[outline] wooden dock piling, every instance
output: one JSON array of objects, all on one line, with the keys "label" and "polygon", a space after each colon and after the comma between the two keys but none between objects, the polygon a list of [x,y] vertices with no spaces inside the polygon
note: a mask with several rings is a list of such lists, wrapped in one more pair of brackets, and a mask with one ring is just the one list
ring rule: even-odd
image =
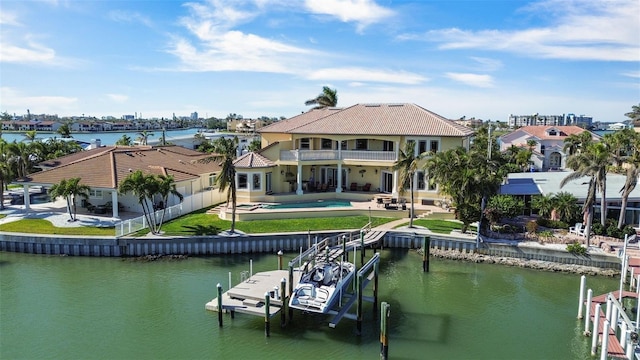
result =
[{"label": "wooden dock piling", "polygon": [[218,310],[218,317],[219,327],[223,327],[223,320],[222,311],[223,313],[222,306],[222,287],[220,283],[218,283],[217,286],[217,296],[218,302],[217,300]]},{"label": "wooden dock piling", "polygon": [[423,255],[423,272],[429,272],[429,267],[430,247],[430,238],[429,236],[425,236],[424,238],[423,236],[423,250],[424,248]]},{"label": "wooden dock piling", "polygon": [[388,322],[390,315],[390,305],[386,302],[382,302],[381,307],[380,326],[381,324],[380,331],[380,345],[381,343],[380,358],[382,360],[388,360],[389,341],[387,332],[388,330]]},{"label": "wooden dock piling", "polygon": [[265,295],[265,333],[266,337],[270,337],[270,296],[269,292],[266,292]]}]

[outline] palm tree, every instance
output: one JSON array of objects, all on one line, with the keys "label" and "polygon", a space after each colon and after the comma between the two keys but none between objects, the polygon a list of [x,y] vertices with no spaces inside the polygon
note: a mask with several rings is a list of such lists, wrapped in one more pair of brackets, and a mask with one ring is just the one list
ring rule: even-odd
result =
[{"label": "palm tree", "polygon": [[587,198],[583,207],[583,214],[589,214],[586,227],[587,235],[587,245],[589,240],[591,221],[591,207],[595,201],[595,194],[597,190],[602,194],[601,199],[601,224],[605,226],[607,212],[606,195],[606,177],[608,168],[612,163],[612,154],[608,147],[601,142],[597,143],[590,143],[578,152],[568,158],[567,163],[568,167],[575,170],[563,179],[560,184],[561,189],[569,182],[584,177],[589,177],[589,188]]},{"label": "palm tree", "polygon": [[527,145],[530,151],[533,151],[535,148],[537,144],[537,141],[533,139],[529,139],[528,141],[527,139]]},{"label": "palm tree", "polygon": [[592,134],[586,130],[578,134],[571,134],[565,138],[564,142],[565,144],[563,149],[568,155],[572,155],[580,151],[586,147],[593,142]]},{"label": "palm tree", "polygon": [[157,182],[155,180],[153,175],[145,175],[140,169],[130,174],[118,185],[118,192],[122,194],[131,193],[136,197],[143,210],[144,217],[149,225],[151,232],[155,234],[156,229],[155,228],[156,221],[155,220],[155,216],[151,217],[154,212],[153,199],[153,194],[157,187]]},{"label": "palm tree", "polygon": [[171,195],[175,196],[179,199],[180,203],[184,198],[182,194],[177,191],[175,182],[173,176],[158,175],[157,180],[158,180],[157,185],[156,193],[161,196],[161,200],[164,205],[162,208],[161,216],[156,230],[159,233],[164,220],[166,209],[168,204],[169,196]]},{"label": "palm tree", "polygon": [[31,172],[33,168],[33,164],[32,149],[27,143],[14,141],[8,145],[9,158],[8,159],[17,178],[25,177],[27,174]]},{"label": "palm tree", "polygon": [[12,173],[9,161],[8,143],[3,139],[0,138],[0,210],[4,210],[4,191],[6,186],[12,179]]},{"label": "palm tree", "polygon": [[62,138],[72,138],[70,126],[68,122],[66,122],[60,126],[57,131],[57,133],[61,135]]},{"label": "palm tree", "polygon": [[633,105],[632,107],[632,111],[624,114],[625,116],[630,118],[634,123],[635,127],[636,126],[640,125],[640,103],[637,105]]},{"label": "palm tree", "polygon": [[132,145],[132,140],[128,135],[124,134],[123,133],[122,137],[115,142],[115,145],[130,146]]},{"label": "palm tree", "polygon": [[409,228],[413,228],[414,210],[414,178],[418,169],[418,165],[425,155],[426,154],[415,154],[415,141],[406,141],[404,149],[399,149],[398,161],[392,166],[392,170],[398,170],[399,172],[400,194],[404,193],[407,183],[409,186],[411,202],[410,213],[410,221]]},{"label": "palm tree", "polygon": [[531,203],[532,207],[537,210],[538,215],[543,218],[550,218],[553,211],[555,207],[555,202],[553,194],[548,194],[546,195],[538,195],[533,197]]},{"label": "palm tree", "polygon": [[31,142],[35,141],[37,136],[37,131],[35,130],[30,130],[25,132],[25,140],[27,140]]},{"label": "palm tree", "polygon": [[140,136],[136,139],[139,140],[141,145],[147,145],[147,142],[149,137],[154,135],[155,134],[148,132],[147,130],[143,130],[139,132],[136,134]]},{"label": "palm tree", "polygon": [[560,192],[553,197],[554,208],[559,219],[564,222],[568,223],[574,219],[578,210],[577,202],[577,198],[570,193],[566,192]]},{"label": "palm tree", "polygon": [[311,105],[316,105],[313,109],[318,109],[328,107],[333,107],[337,106],[338,98],[336,89],[332,89],[327,86],[324,86],[322,92],[316,98],[307,100],[304,104],[308,106]]},{"label": "palm tree", "polygon": [[64,197],[66,200],[68,212],[70,216],[70,221],[77,221],[77,211],[76,198],[81,197],[85,199],[89,199],[89,192],[90,188],[88,185],[80,184],[81,178],[71,178],[70,180],[62,179],[58,184],[54,184],[49,190],[49,194],[51,198]]},{"label": "palm tree", "polygon": [[618,222],[618,228],[621,229],[624,225],[627,205],[629,196],[636,186],[640,175],[640,133],[632,131],[625,140],[629,146],[629,150],[624,157],[624,164],[626,164],[624,171],[626,176],[624,186],[620,189],[621,197],[621,207]]},{"label": "palm tree", "polygon": [[220,192],[227,191],[227,207],[230,201],[232,205],[232,220],[230,232],[235,233],[235,226],[237,199],[236,190],[236,170],[234,165],[234,161],[237,157],[238,145],[239,142],[237,136],[231,139],[219,138],[212,142],[212,155],[198,161],[205,163],[213,161],[219,161],[221,168],[221,172],[214,178],[214,184],[218,187]]}]

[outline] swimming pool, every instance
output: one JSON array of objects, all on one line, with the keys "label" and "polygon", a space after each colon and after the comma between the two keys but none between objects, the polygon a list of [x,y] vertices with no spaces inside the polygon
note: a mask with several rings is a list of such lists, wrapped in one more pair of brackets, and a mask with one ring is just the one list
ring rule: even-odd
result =
[{"label": "swimming pool", "polygon": [[263,204],[260,208],[267,209],[285,209],[308,208],[327,208],[348,207],[352,207],[351,201],[335,200],[317,200],[319,201],[307,202],[291,203],[269,204]]}]

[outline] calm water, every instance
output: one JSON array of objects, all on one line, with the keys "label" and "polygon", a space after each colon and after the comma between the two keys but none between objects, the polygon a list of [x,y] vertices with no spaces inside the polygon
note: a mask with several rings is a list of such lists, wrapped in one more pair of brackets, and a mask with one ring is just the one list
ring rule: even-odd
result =
[{"label": "calm water", "polygon": [[[100,139],[102,145],[113,145],[125,134],[133,140],[139,137],[138,131],[134,131],[130,132],[112,132],[78,133],[72,133],[72,138],[83,141],[90,142],[96,139]],[[194,135],[200,130],[194,128],[192,129],[180,130],[166,131],[165,136],[167,142],[170,142],[174,138],[181,137],[187,135]],[[24,133],[10,133],[2,132],[2,138],[9,143],[15,140],[19,142],[25,139]],[[37,133],[37,138],[42,139],[46,139],[52,137],[59,137],[59,134],[55,133],[48,133]],[[147,138],[150,140],[155,140],[160,139],[162,135],[162,131],[150,131],[148,132],[154,135]]]},{"label": "calm water", "polygon": [[[283,329],[279,327],[279,318],[274,319],[270,338],[264,337],[264,319],[239,313],[233,321],[226,315],[223,329],[217,325],[217,314],[204,310],[204,304],[215,296],[215,286],[219,281],[226,289],[230,270],[236,283],[242,270],[249,270],[249,259],[253,258],[254,272],[276,268],[278,259],[272,255],[232,256],[143,263],[128,260],[38,256],[0,252],[0,358],[7,359],[303,359],[379,359],[378,322],[372,318],[370,303],[365,306],[364,334],[360,337],[355,336],[355,323],[344,319],[335,330],[327,327],[328,317],[294,314],[294,323]],[[576,321],[578,276],[490,265],[431,260],[431,273],[423,274],[420,255],[405,251],[384,251],[381,264],[380,297],[391,304],[389,356],[394,359],[588,359],[590,341],[581,335],[582,321]],[[596,294],[617,288],[618,280],[599,277],[588,279],[587,283]]]}]

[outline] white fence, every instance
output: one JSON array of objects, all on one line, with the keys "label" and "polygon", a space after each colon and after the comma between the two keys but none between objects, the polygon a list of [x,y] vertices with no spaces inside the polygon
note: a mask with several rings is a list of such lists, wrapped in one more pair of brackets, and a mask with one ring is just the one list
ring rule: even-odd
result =
[{"label": "white fence", "polygon": [[[183,215],[212,205],[220,200],[219,192],[216,190],[199,193],[185,197],[181,203],[176,205],[171,206],[164,209],[164,222],[171,220]],[[119,237],[136,232],[149,227],[148,226],[145,216],[141,216],[139,217],[125,220],[115,225],[115,236]],[[155,216],[156,222],[160,221],[163,210],[158,210],[151,216]],[[211,192],[216,192],[214,197]]]}]

